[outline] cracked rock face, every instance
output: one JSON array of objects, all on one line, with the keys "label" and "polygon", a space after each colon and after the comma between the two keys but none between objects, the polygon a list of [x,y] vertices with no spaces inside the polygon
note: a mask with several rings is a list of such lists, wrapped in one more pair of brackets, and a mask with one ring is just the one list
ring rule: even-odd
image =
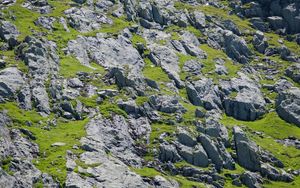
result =
[{"label": "cracked rock face", "polygon": [[300,53],[299,49],[300,39],[299,20],[300,4],[298,0],[111,0],[0,0],[0,188],[47,187],[88,188],[101,187],[124,188],[149,187],[153,188],[204,187],[218,188],[229,187],[243,187],[258,188],[267,186],[282,187],[296,187],[300,173],[300,88]]}]

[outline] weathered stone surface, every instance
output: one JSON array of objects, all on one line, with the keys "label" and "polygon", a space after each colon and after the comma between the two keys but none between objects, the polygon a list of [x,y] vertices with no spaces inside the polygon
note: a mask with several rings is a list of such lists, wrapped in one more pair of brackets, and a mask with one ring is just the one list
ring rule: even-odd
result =
[{"label": "weathered stone surface", "polygon": [[44,28],[49,30],[53,30],[53,23],[57,20],[53,17],[47,17],[41,16],[43,17],[39,17],[35,22],[34,21],[35,25],[44,27]]},{"label": "weathered stone surface", "polygon": [[175,81],[176,85],[178,88],[182,88],[184,85],[184,84],[180,79],[179,74],[178,74],[180,70],[179,65],[179,60],[177,55],[174,50],[173,50],[169,48],[168,47],[155,45],[155,46],[150,47],[151,49],[151,51],[150,58],[153,63],[158,66],[161,66],[164,71],[168,74],[169,78]]},{"label": "weathered stone surface", "polygon": [[266,113],[265,106],[266,103],[259,88],[259,85],[244,74],[240,73],[240,78],[234,78],[229,81],[222,81],[220,85],[221,85],[223,92],[228,96],[224,99],[223,103],[226,114],[240,120],[253,121],[260,117]]},{"label": "weathered stone surface", "polygon": [[280,92],[278,97],[276,101],[277,108],[276,109],[278,110],[276,110],[279,116],[286,121],[292,123],[297,124],[295,125],[300,126],[300,116],[299,112],[300,108],[300,91],[298,88],[294,88],[293,86],[293,88]]},{"label": "weathered stone surface", "polygon": [[[112,119],[107,119],[100,117],[95,118],[90,121],[87,125],[86,132],[87,130],[87,136],[85,140],[86,144],[94,150],[107,150],[124,162],[133,166],[141,166],[141,159],[138,155],[137,157],[134,146],[134,141],[130,134],[130,129],[128,124],[123,116],[114,115]],[[97,146],[93,147],[93,142],[97,142]]]},{"label": "weathered stone surface", "polygon": [[30,10],[36,11],[42,14],[47,14],[51,12],[52,11],[52,7],[48,2],[47,0],[26,0],[28,1],[24,2],[22,6],[29,9]]},{"label": "weathered stone surface", "polygon": [[150,103],[154,108],[156,110],[167,113],[173,113],[180,112],[178,113],[186,112],[186,109],[180,104],[178,99],[176,97],[168,96],[160,96],[154,95],[149,97],[149,101]]},{"label": "weathered stone surface", "polygon": [[14,67],[9,67],[11,68],[7,68],[0,71],[0,96],[4,97],[5,98],[9,98],[13,97],[16,93],[22,86],[25,82],[21,72],[16,68]]},{"label": "weathered stone surface", "polygon": [[241,178],[240,178],[243,184],[250,188],[259,188],[261,187],[262,179],[260,175],[259,174],[247,171],[245,172],[241,175]]},{"label": "weathered stone surface", "polygon": [[176,147],[172,145],[165,144],[161,144],[159,148],[160,152],[159,153],[159,159],[163,162],[174,162],[179,161],[181,157],[179,155],[177,152]]},{"label": "weathered stone surface", "polygon": [[263,32],[257,31],[254,36],[253,41],[254,42],[252,42],[257,51],[263,54],[264,54],[265,51],[268,46],[267,40],[264,36]]},{"label": "weathered stone surface", "polygon": [[214,85],[212,79],[207,78],[203,78],[199,80],[191,83],[189,83],[186,87],[187,92],[190,102],[191,100],[191,103],[197,106],[202,106],[206,109],[209,110],[214,109],[218,109],[222,108],[222,104],[220,96],[218,87]]},{"label": "weathered stone surface", "polygon": [[100,28],[102,24],[111,24],[114,22],[104,14],[88,9],[84,7],[80,8],[74,7],[70,9],[69,9],[64,12],[67,18],[69,25],[75,29],[81,32],[87,32],[98,29]]},{"label": "weathered stone surface", "polygon": [[15,47],[18,43],[17,38],[19,35],[20,34],[15,25],[14,25],[7,21],[0,21],[0,38],[9,44],[10,47]]},{"label": "weathered stone surface", "polygon": [[249,170],[254,171],[259,171],[261,170],[261,166],[259,152],[257,147],[256,144],[250,141],[240,127],[234,127],[233,129],[235,145],[237,154],[237,159],[239,164],[243,167]]},{"label": "weathered stone surface", "polygon": [[300,83],[300,64],[294,64],[296,65],[292,65],[286,69],[285,74],[296,82],[299,83]]},{"label": "weathered stone surface", "polygon": [[182,128],[179,128],[178,131],[177,136],[178,140],[180,143],[189,147],[192,147],[196,145],[197,143],[195,138],[186,130]]},{"label": "weathered stone surface", "polygon": [[221,156],[216,146],[212,140],[208,137],[204,135],[201,135],[200,137],[200,141],[208,156],[216,166],[216,167],[218,170],[222,169],[223,165],[223,161]]}]

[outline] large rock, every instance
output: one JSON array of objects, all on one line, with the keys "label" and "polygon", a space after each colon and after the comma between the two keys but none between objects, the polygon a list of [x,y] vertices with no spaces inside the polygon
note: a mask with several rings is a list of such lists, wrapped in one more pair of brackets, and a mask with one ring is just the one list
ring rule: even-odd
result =
[{"label": "large rock", "polygon": [[228,133],[227,129],[226,128],[223,124],[219,123],[218,120],[211,118],[207,118],[204,123],[198,126],[197,125],[197,130],[212,137],[217,138],[221,138],[223,142],[227,142],[229,140]]},{"label": "large rock", "polygon": [[237,119],[242,120],[249,121],[253,121],[260,117],[266,113],[265,107],[266,103],[262,94],[259,87],[258,83],[257,83],[242,73],[239,73],[240,78],[233,78],[229,81],[224,80],[220,82],[221,87],[226,96],[223,101],[224,108],[227,115],[232,116]]},{"label": "large rock", "polygon": [[245,64],[249,62],[252,55],[251,51],[248,47],[246,42],[243,38],[238,36],[231,31],[222,29],[223,28],[218,27],[211,29],[208,34],[207,32],[208,38],[207,42],[210,47],[217,49],[223,49],[228,56],[234,60],[242,64]]},{"label": "large rock", "polygon": [[31,161],[37,158],[39,154],[39,148],[37,144],[33,143],[27,138],[23,137],[23,134],[31,135],[30,131],[22,128],[22,132],[17,129],[9,129],[8,127],[12,121],[4,113],[0,113],[0,156],[1,160],[8,159],[6,164],[9,169],[10,173],[8,174],[0,168],[0,187],[33,187],[36,180],[40,179],[45,187],[58,187],[58,183],[53,180],[49,175],[43,173],[34,166]]},{"label": "large rock", "polygon": [[180,104],[178,99],[175,97],[163,95],[165,96],[163,96],[154,95],[149,97],[149,102],[154,108],[156,110],[166,113],[175,113],[177,112],[182,113],[186,112],[186,109]]},{"label": "large rock", "polygon": [[179,76],[180,69],[179,64],[179,59],[175,51],[165,46],[162,46],[154,45],[149,48],[151,48],[151,52],[150,57],[151,61],[157,66],[161,66],[164,71],[168,74],[169,78],[175,81],[176,85],[178,88],[182,88],[184,85]]},{"label": "large rock", "polygon": [[262,163],[261,169],[261,173],[263,177],[266,177],[271,180],[276,181],[292,182],[293,180],[293,176],[287,173],[286,173],[283,169],[281,173],[279,170],[267,163],[263,164]]},{"label": "large rock", "polygon": [[20,34],[15,25],[14,25],[7,21],[0,21],[0,38],[6,42],[8,42],[9,46],[12,47],[16,46],[18,43],[17,38],[19,35]]},{"label": "large rock", "polygon": [[32,96],[33,102],[34,100],[34,105],[38,110],[41,114],[45,116],[50,114],[50,110],[49,97],[46,88],[46,82],[49,78],[54,79],[58,76],[59,66],[59,57],[56,51],[57,47],[55,43],[42,38],[38,38],[30,36],[27,36],[22,44],[18,47],[17,51],[19,55],[24,61],[26,65],[30,69],[28,74],[32,80],[30,81],[30,85]]},{"label": "large rock", "polygon": [[200,79],[200,80],[187,84],[186,88],[188,97],[192,104],[196,105],[197,106],[202,106],[208,110],[215,109],[222,109],[222,104],[218,87],[213,84],[213,80],[212,79],[204,78]]},{"label": "large rock", "polygon": [[96,30],[100,28],[102,24],[111,24],[114,22],[104,14],[88,9],[84,7],[80,8],[74,7],[70,9],[69,9],[64,12],[67,18],[69,25],[75,29],[81,32],[88,32],[94,30]]},{"label": "large rock", "polygon": [[56,20],[54,17],[48,17],[43,16],[39,17],[35,22],[34,21],[35,25],[40,26],[48,30],[52,31],[53,29],[53,25]]},{"label": "large rock", "polygon": [[231,58],[239,62],[240,63],[244,64],[248,63],[252,53],[248,47],[246,41],[242,38],[241,38],[234,34],[230,31],[225,31],[224,36],[224,46],[226,54]]},{"label": "large rock", "polygon": [[253,121],[265,114],[265,103],[264,99],[260,94],[253,90],[242,89],[242,90],[238,92],[236,97],[232,98],[226,98],[224,101],[224,106],[226,114],[235,118],[239,120],[249,121]]},{"label": "large rock", "polygon": [[299,114],[300,108],[300,89],[293,87],[291,88],[283,91],[279,93],[278,97],[276,100],[276,110],[279,116],[286,121],[292,123],[297,124],[295,125],[300,126],[300,112]]},{"label": "large rock", "polygon": [[178,147],[178,152],[183,159],[189,163],[196,166],[203,167],[207,167],[209,163],[208,157],[205,151],[201,145],[197,145],[195,148],[182,145],[181,145],[179,146]]},{"label": "large rock", "polygon": [[178,140],[180,143],[189,147],[193,147],[197,144],[196,140],[191,133],[190,133],[186,130],[182,128],[179,128],[178,131],[177,136]]},{"label": "large rock", "polygon": [[201,135],[199,139],[208,156],[216,166],[216,170],[217,169],[219,170],[223,168],[223,161],[222,157],[219,152],[217,147],[212,140],[208,137],[204,135]]},{"label": "large rock", "polygon": [[300,83],[300,64],[296,64],[292,65],[286,69],[285,74],[296,82],[299,83]]},{"label": "large rock", "polygon": [[48,14],[52,11],[52,7],[48,2],[47,0],[27,0],[21,5],[24,7],[30,9],[28,10],[33,10],[38,12],[42,14]]},{"label": "large rock", "polygon": [[44,81],[48,79],[50,75],[50,77],[54,75],[56,76],[59,69],[59,56],[58,56],[56,51],[57,47],[55,43],[42,38],[36,38],[31,36],[27,36],[25,39],[24,43],[21,44],[18,48],[18,52],[21,57],[29,68],[29,73],[32,78],[42,80]]},{"label": "large rock", "polygon": [[174,145],[166,144],[164,143],[159,146],[159,159],[163,162],[176,162],[180,160],[181,158],[178,153],[175,146]]},{"label": "large rock", "polygon": [[189,15],[190,20],[189,20],[192,25],[198,29],[202,29],[206,27],[206,21],[205,14],[199,11],[195,11]]},{"label": "large rock", "polygon": [[[104,150],[99,150],[95,151],[87,151],[81,154],[80,158],[85,164],[93,166],[86,169],[84,169],[79,166],[77,166],[79,170],[83,173],[90,175],[84,178],[80,174],[73,171],[69,171],[66,178],[66,187],[70,188],[74,188],[74,187],[78,188],[83,187],[91,188],[96,187],[149,187],[150,185],[143,181],[143,179],[138,175],[130,170],[124,163],[113,156],[108,156]],[[82,144],[93,144],[91,143],[85,143],[86,139],[82,139]],[[93,145],[93,147],[97,147],[98,143],[96,141]],[[94,165],[98,163],[100,165]]]},{"label": "large rock", "polygon": [[[110,119],[106,119],[102,117],[97,117],[93,119],[87,124],[86,128],[87,136],[85,141],[87,146],[91,147],[95,150],[107,150],[124,162],[133,166],[141,166],[141,158],[137,156],[135,150],[134,145],[134,141],[130,134],[130,128],[124,117],[118,115],[114,115],[110,121]],[[97,146],[93,147],[93,142],[97,142]]]},{"label": "large rock", "polygon": [[120,35],[117,39],[111,38],[105,38],[102,34],[97,34],[97,37],[79,37],[75,40],[69,41],[67,50],[69,54],[74,55],[78,59],[81,64],[88,66],[93,61],[106,68],[111,69],[107,77],[114,77],[118,86],[121,87],[131,87],[135,88],[139,90],[143,90],[145,83],[143,83],[143,77],[141,73],[144,66],[144,62],[139,53],[132,45],[130,41],[124,37]]},{"label": "large rock", "polygon": [[259,174],[252,172],[247,171],[243,173],[240,178],[243,184],[248,187],[251,188],[261,188],[262,178]]},{"label": "large rock", "polygon": [[5,98],[10,98],[14,96],[19,89],[21,89],[22,85],[26,84],[25,83],[24,79],[21,72],[16,68],[14,67],[9,67],[11,68],[7,68],[0,71],[0,96],[4,97]]},{"label": "large rock", "polygon": [[245,168],[251,171],[260,171],[261,169],[260,157],[258,148],[255,143],[251,142],[247,137],[245,133],[243,132],[241,128],[236,126],[236,127],[233,128],[234,139],[237,155],[237,160],[240,165]]},{"label": "large rock", "polygon": [[266,49],[268,46],[267,40],[264,36],[263,32],[257,31],[254,36],[253,39],[253,44],[256,50],[261,53],[264,54]]}]

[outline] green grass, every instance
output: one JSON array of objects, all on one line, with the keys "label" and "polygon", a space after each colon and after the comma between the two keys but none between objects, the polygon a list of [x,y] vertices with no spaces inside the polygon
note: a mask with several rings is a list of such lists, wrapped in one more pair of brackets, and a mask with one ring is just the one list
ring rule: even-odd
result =
[{"label": "green grass", "polygon": [[72,56],[64,56],[64,57],[60,62],[60,72],[59,72],[63,77],[68,78],[76,77],[76,74],[79,72],[95,73],[99,73],[103,74],[105,71],[105,69],[101,66],[95,63],[94,62],[90,63],[90,67],[83,65],[74,57]]},{"label": "green grass", "polygon": [[211,6],[202,5],[194,6],[180,2],[178,1],[179,2],[175,2],[174,7],[180,10],[182,10],[186,9],[190,12],[195,11],[201,11],[207,15],[216,16],[214,17],[220,18],[223,20],[228,20],[226,19],[233,21],[239,28],[244,30],[246,29],[252,31],[255,29],[251,28],[249,21],[245,19],[245,20],[242,19],[235,15],[230,15],[229,12],[231,10],[227,9],[224,9],[218,8]]},{"label": "green grass", "polygon": [[19,70],[25,73],[28,72],[28,68],[23,61],[16,59],[16,57],[14,51],[15,50],[10,50],[8,51],[0,51],[0,56],[5,56],[5,61],[7,62],[6,67],[16,66]]},{"label": "green grass", "polygon": [[206,186],[202,183],[196,182],[188,180],[185,177],[177,175],[175,176],[169,175],[166,173],[164,173],[164,174],[158,171],[153,168],[145,167],[139,169],[137,168],[131,168],[131,170],[132,170],[136,173],[143,177],[148,177],[153,178],[158,175],[163,177],[168,180],[176,180],[179,184],[181,188],[192,188],[190,187],[199,188],[203,188]]},{"label": "green grass", "polygon": [[225,125],[230,128],[236,125],[240,126],[244,126],[253,131],[258,131],[264,133],[263,137],[253,134],[249,131],[249,137],[253,140],[260,146],[265,149],[269,151],[273,154],[284,163],[286,169],[290,168],[295,169],[300,169],[300,151],[293,147],[287,147],[281,144],[276,142],[275,139],[282,139],[290,137],[288,136],[293,136],[300,139],[300,129],[296,126],[288,123],[283,120],[274,112],[270,112],[261,119],[252,122],[238,121],[231,117],[223,116],[221,123]]},{"label": "green grass", "polygon": [[168,76],[159,66],[155,66],[150,60],[151,59],[146,58],[145,60],[144,58],[145,64],[143,71],[143,75],[147,78],[153,80],[157,82],[170,82],[170,80]]},{"label": "green grass", "polygon": [[[204,67],[202,70],[204,74],[212,73],[210,77],[214,78],[214,79],[218,78],[222,78],[224,79],[234,77],[238,76],[237,75],[237,73],[240,69],[242,65],[238,65],[229,60],[227,56],[223,51],[214,49],[210,47],[206,44],[204,44],[199,47],[207,53],[207,59],[203,60]],[[224,76],[220,76],[215,73],[215,64],[214,59],[217,59],[215,58],[220,58],[224,60],[225,62],[225,64],[224,64],[227,69],[228,73],[228,75]]]},{"label": "green grass", "polygon": [[221,121],[223,124],[229,127],[233,127],[235,125],[243,125],[248,127],[256,131],[264,132],[266,134],[276,139],[283,139],[288,137],[289,136],[293,136],[299,139],[300,139],[300,129],[296,126],[288,123],[283,120],[278,116],[276,112],[270,112],[261,119],[254,121],[250,122],[244,121],[240,121],[228,116],[224,115]]},{"label": "green grass", "polygon": [[[38,31],[42,31],[42,29],[36,26],[35,25],[33,21],[37,19],[40,15],[39,13],[32,11],[31,11],[26,8],[24,8],[21,6],[25,0],[18,0],[14,5],[10,6],[6,9],[3,10],[4,13],[7,20],[11,21],[12,23],[16,25],[16,26],[20,32],[19,40],[23,40],[27,35],[32,35],[32,29]],[[14,20],[12,20],[11,17],[13,15],[17,18]]]},{"label": "green grass", "polygon": [[[38,144],[40,151],[40,156],[34,160],[35,166],[43,172],[45,172],[52,176],[63,185],[65,181],[66,177],[66,161],[65,156],[67,150],[73,150],[75,154],[82,151],[76,150],[72,149],[75,144],[79,145],[81,143],[79,141],[81,137],[85,136],[85,131],[84,127],[88,120],[87,119],[80,121],[66,121],[62,119],[57,119],[57,126],[51,126],[50,129],[44,129],[45,126],[47,126],[47,121],[53,119],[53,114],[48,117],[42,117],[35,111],[27,111],[21,110],[15,103],[9,102],[11,103],[5,103],[0,105],[0,110],[6,110],[8,115],[12,119],[13,123],[13,127],[18,128],[23,128],[28,130],[32,132],[37,139],[33,141]],[[66,144],[64,146],[56,147],[51,147],[51,143],[52,144],[56,142],[62,142]],[[26,126],[26,122],[30,122],[33,124],[30,126]]]},{"label": "green grass", "polygon": [[127,117],[127,113],[123,110],[119,108],[117,104],[114,104],[107,100],[104,100],[99,106],[100,111],[102,115],[106,118],[111,118],[111,113],[112,113],[124,116],[125,117]]},{"label": "green grass", "polygon": [[146,96],[138,96],[135,101],[138,106],[140,106],[144,104],[144,103],[149,101],[149,98]]},{"label": "green grass", "polygon": [[138,43],[140,43],[144,45],[146,47],[147,46],[146,41],[142,36],[135,34],[134,33],[131,40],[134,47],[136,48]]},{"label": "green grass", "polygon": [[[86,134],[84,129],[85,125],[88,121],[88,119],[81,121],[73,121],[67,122],[59,121],[57,126],[50,129],[50,131],[42,129],[43,128],[39,126],[25,127],[29,130],[34,133],[37,138],[35,142],[39,145],[41,156],[34,161],[35,166],[43,172],[46,172],[55,177],[62,185],[66,178],[66,160],[65,158],[67,150],[71,150],[75,144],[79,145],[80,144],[79,140]],[[51,147],[51,143],[52,144],[56,142],[62,142],[66,144],[65,146]],[[80,150],[74,151],[75,152],[81,152]]]},{"label": "green grass", "polygon": [[152,178],[158,175],[160,175],[162,174],[153,168],[145,167],[141,168],[131,168],[131,170],[132,170],[136,173],[143,177],[152,177]]}]

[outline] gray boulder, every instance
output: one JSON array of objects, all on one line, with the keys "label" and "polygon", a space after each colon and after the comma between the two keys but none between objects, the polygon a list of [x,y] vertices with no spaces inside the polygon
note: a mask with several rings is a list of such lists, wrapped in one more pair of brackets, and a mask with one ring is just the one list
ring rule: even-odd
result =
[{"label": "gray boulder", "polygon": [[144,79],[141,72],[144,66],[144,62],[138,51],[133,47],[130,41],[126,38],[120,35],[117,39],[111,38],[105,38],[102,34],[97,34],[97,37],[79,37],[75,40],[69,41],[67,50],[70,55],[74,55],[79,61],[82,65],[90,66],[89,63],[93,61],[106,68],[110,70],[107,77],[111,78],[115,78],[116,83],[120,87],[132,87],[139,91],[145,90],[146,83],[144,83]]},{"label": "gray boulder", "polygon": [[300,89],[293,87],[289,89],[281,92],[280,92],[276,100],[276,110],[279,116],[287,122],[297,124],[295,125],[300,126],[300,112],[299,114],[300,108]]},{"label": "gray boulder", "polygon": [[178,130],[177,137],[179,142],[184,145],[190,147],[194,147],[197,143],[195,138],[186,130],[182,128],[179,128]]},{"label": "gray boulder", "polygon": [[194,60],[190,60],[186,62],[185,62],[183,67],[182,69],[186,72],[187,72],[192,75],[200,75],[201,73],[201,69],[203,68],[203,64],[201,62]]},{"label": "gray boulder", "polygon": [[286,69],[285,73],[286,75],[295,81],[295,82],[300,83],[300,64],[295,64],[290,66]]},{"label": "gray boulder", "polygon": [[74,7],[72,8],[67,10],[63,13],[66,15],[69,25],[73,28],[81,32],[88,32],[94,30],[100,29],[102,24],[111,24],[114,22],[104,14],[88,9],[84,7],[80,8]]},{"label": "gray boulder", "polygon": [[179,145],[177,149],[179,154],[184,160],[193,165],[201,167],[207,167],[209,163],[208,157],[205,151],[201,145],[197,145],[195,148],[182,145]]},{"label": "gray boulder", "polygon": [[20,34],[15,25],[14,25],[7,21],[0,21],[0,38],[6,42],[8,43],[11,48],[16,46],[18,43],[17,38],[19,35]]},{"label": "gray boulder", "polygon": [[13,67],[9,67],[0,71],[0,96],[1,96],[5,98],[9,98],[13,97],[16,93],[18,91],[21,89],[22,85],[26,84],[25,83],[24,79],[21,73],[17,68]]},{"label": "gray boulder", "polygon": [[27,0],[21,5],[24,7],[30,10],[36,11],[42,14],[47,14],[51,13],[52,9],[52,7],[48,2],[47,0]]},{"label": "gray boulder", "polygon": [[238,120],[253,121],[257,119],[266,113],[265,106],[265,101],[263,97],[258,93],[254,90],[252,90],[242,89],[242,90],[238,92],[236,97],[232,98],[228,98],[224,99],[224,108],[227,115],[232,116]]},{"label": "gray boulder", "polygon": [[164,71],[168,74],[169,78],[175,81],[176,85],[178,88],[182,88],[184,85],[184,84],[180,79],[179,74],[180,70],[179,63],[179,59],[175,51],[165,46],[162,46],[154,45],[150,47],[151,51],[150,56],[150,60],[157,66],[161,66]]},{"label": "gray boulder", "polygon": [[43,16],[39,17],[35,22],[34,21],[35,25],[40,26],[48,30],[52,31],[53,29],[53,25],[56,20],[54,17],[48,17]]},{"label": "gray boulder", "polygon": [[161,144],[159,147],[159,159],[163,162],[176,162],[180,160],[181,158],[178,153],[175,146],[168,144]]},{"label": "gray boulder", "polygon": [[245,168],[251,171],[259,171],[261,170],[261,166],[259,152],[258,148],[255,143],[251,142],[247,137],[240,127],[235,126],[233,129],[234,139],[235,146],[237,154],[237,160],[240,165]]},{"label": "gray boulder", "polygon": [[[112,155],[110,156],[107,155],[104,150],[99,150],[95,151],[86,151],[80,156],[80,160],[86,164],[94,167],[89,167],[85,169],[77,165],[79,173],[72,171],[68,172],[66,179],[66,187],[70,188],[74,188],[74,187],[78,188],[83,187],[91,188],[96,187],[149,187],[149,184],[143,181],[142,177],[133,172],[121,161]],[[82,139],[82,144],[91,144],[97,148],[98,142],[93,143],[87,142],[89,143],[84,142],[87,140]],[[88,174],[88,176],[84,177],[80,174]],[[100,165],[94,165],[98,163]]]},{"label": "gray boulder", "polygon": [[265,106],[266,103],[260,90],[259,84],[254,81],[244,74],[239,72],[239,78],[233,78],[229,81],[224,80],[220,81],[221,87],[226,96],[224,98],[223,103],[226,114],[240,120],[253,121],[260,117],[266,113]]},{"label": "gray boulder", "polygon": [[171,187],[174,188],[178,188],[180,187],[179,183],[174,180],[168,180],[165,178],[159,175],[158,175],[154,177],[154,181],[153,179],[155,185],[162,188],[167,188]]},{"label": "gray boulder", "polygon": [[27,36],[25,39],[24,43],[21,44],[18,49],[18,52],[21,57],[22,58],[29,69],[29,75],[34,79],[40,80],[43,81],[47,80],[50,76],[57,75],[57,73],[59,69],[59,58],[56,52],[57,47],[55,43],[42,38],[36,38],[31,36]]},{"label": "gray boulder", "polygon": [[178,99],[175,97],[169,96],[163,95],[165,96],[154,95],[149,97],[149,101],[150,105],[152,105],[154,109],[165,113],[175,113],[177,112],[182,113],[186,112],[186,109],[180,104]]},{"label": "gray boulder", "polygon": [[279,16],[272,16],[267,18],[269,23],[270,23],[271,28],[274,30],[276,30],[284,28],[285,24],[283,18]]},{"label": "gray boulder", "polygon": [[252,53],[248,47],[246,41],[242,38],[241,38],[234,34],[230,31],[225,31],[224,34],[224,46],[226,54],[231,58],[237,61],[242,64],[244,64],[248,63],[250,58],[251,58]]},{"label": "gray boulder", "polygon": [[[130,134],[130,129],[128,124],[123,116],[115,115],[110,119],[106,119],[100,116],[93,119],[86,125],[87,137],[88,140],[85,140],[85,147],[89,147],[89,150],[96,150],[98,151],[103,150],[107,150],[113,155],[117,157],[125,163],[129,165],[139,167],[141,164],[141,158],[136,154],[134,146],[134,141]],[[97,142],[97,145],[94,146],[94,142]]]},{"label": "gray boulder", "polygon": [[202,29],[206,27],[206,21],[205,14],[199,11],[195,11],[189,15],[190,20],[189,20],[191,24],[192,25],[198,29]]},{"label": "gray boulder", "polygon": [[253,38],[253,42],[252,42],[256,50],[261,53],[264,54],[265,51],[268,46],[267,40],[264,36],[263,32],[257,31],[254,36]]},{"label": "gray boulder", "polygon": [[203,167],[207,167],[209,163],[208,157],[203,147],[201,147],[203,146],[199,144],[195,146],[193,154],[193,165]]},{"label": "gray boulder", "polygon": [[199,139],[208,156],[216,166],[216,170],[217,169],[219,170],[223,168],[223,160],[219,152],[217,147],[212,140],[208,137],[204,135],[201,135]]},{"label": "gray boulder", "polygon": [[288,174],[283,170],[282,169],[282,173],[274,167],[267,163],[261,165],[261,174],[262,176],[274,181],[279,181],[292,182],[293,180],[293,176],[289,174]]},{"label": "gray boulder", "polygon": [[218,122],[219,121],[212,118],[207,118],[205,121],[205,123],[200,125],[201,126],[197,126],[197,130],[212,137],[217,138],[221,138],[223,142],[227,142],[229,140],[228,133],[228,132],[225,126]]},{"label": "gray boulder", "polygon": [[222,108],[222,104],[218,87],[214,85],[212,79],[207,78],[203,78],[199,80],[191,83],[188,83],[186,87],[188,97],[192,104],[196,105],[197,106],[202,106],[206,109],[208,110],[215,109],[220,109]]},{"label": "gray boulder", "polygon": [[262,178],[259,174],[252,172],[247,171],[243,173],[240,178],[243,184],[248,187],[251,188],[261,188]]}]

